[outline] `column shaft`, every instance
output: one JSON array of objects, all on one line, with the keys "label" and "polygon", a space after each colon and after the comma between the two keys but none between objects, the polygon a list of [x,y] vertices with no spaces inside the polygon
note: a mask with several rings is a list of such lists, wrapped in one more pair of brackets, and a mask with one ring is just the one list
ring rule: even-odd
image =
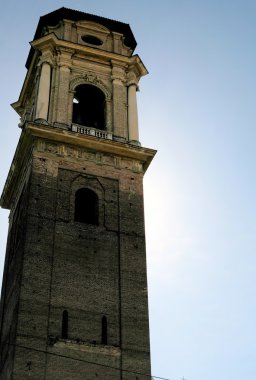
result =
[{"label": "column shaft", "polygon": [[137,105],[136,92],[137,88],[136,84],[131,84],[128,88],[128,119],[129,139],[131,141],[139,141],[138,124],[138,116]]},{"label": "column shaft", "polygon": [[50,95],[51,75],[51,67],[49,63],[47,62],[43,62],[41,68],[41,72],[40,76],[38,94],[37,98],[36,115],[36,119],[40,118],[46,120],[48,119],[49,99]]}]

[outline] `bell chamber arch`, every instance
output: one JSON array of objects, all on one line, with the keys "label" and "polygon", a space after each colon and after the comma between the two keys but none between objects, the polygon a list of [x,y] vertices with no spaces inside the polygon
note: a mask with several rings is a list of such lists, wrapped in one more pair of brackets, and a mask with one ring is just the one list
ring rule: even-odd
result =
[{"label": "bell chamber arch", "polygon": [[84,83],[77,86],[74,93],[73,104],[72,123],[81,125],[102,130],[106,130],[106,99],[105,95],[102,90],[98,87],[94,85],[88,83]]}]

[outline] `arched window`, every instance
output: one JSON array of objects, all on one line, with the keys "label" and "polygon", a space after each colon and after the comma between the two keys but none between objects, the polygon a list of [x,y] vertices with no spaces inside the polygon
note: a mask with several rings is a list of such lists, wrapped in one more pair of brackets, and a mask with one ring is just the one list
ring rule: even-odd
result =
[{"label": "arched window", "polygon": [[102,331],[101,342],[103,345],[107,345],[108,336],[107,335],[107,320],[106,316],[103,316],[102,319]]},{"label": "arched window", "polygon": [[99,205],[98,198],[97,194],[93,191],[87,188],[82,188],[78,190],[77,190],[75,194],[75,211],[74,220],[77,222],[90,224],[97,225],[99,224]]},{"label": "arched window", "polygon": [[72,122],[78,124],[103,130],[105,129],[105,96],[103,92],[97,87],[92,85],[86,84],[81,85],[77,86],[74,97],[73,106],[73,117]]},{"label": "arched window", "polygon": [[68,337],[68,314],[67,310],[64,310],[62,316],[62,335],[61,335],[63,339],[67,339]]}]

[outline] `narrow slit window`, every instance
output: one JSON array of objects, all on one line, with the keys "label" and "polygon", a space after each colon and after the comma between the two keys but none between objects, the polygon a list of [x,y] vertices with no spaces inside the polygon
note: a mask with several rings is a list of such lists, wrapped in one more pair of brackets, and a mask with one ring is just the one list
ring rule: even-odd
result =
[{"label": "narrow slit window", "polygon": [[103,345],[107,345],[108,343],[107,325],[107,320],[106,316],[103,316],[102,319],[102,337],[101,342]]},{"label": "narrow slit window", "polygon": [[63,339],[67,339],[68,337],[68,314],[67,310],[64,310],[62,316],[62,337]]}]

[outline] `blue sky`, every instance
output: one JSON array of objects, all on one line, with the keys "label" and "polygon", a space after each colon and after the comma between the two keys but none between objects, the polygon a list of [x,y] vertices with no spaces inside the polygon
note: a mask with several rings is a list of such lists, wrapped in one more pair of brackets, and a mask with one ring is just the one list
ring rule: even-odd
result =
[{"label": "blue sky", "polygon": [[[152,374],[174,380],[180,380],[183,376],[187,380],[247,380],[256,379],[256,305],[255,290],[256,258],[255,254],[256,232],[256,182],[255,177],[256,143],[256,77],[255,72],[256,2],[247,0],[161,0],[154,2],[142,0],[46,1],[24,0],[20,2],[10,0],[2,7],[0,29],[1,58],[0,65],[2,95],[0,105],[1,118],[0,139],[0,187],[3,187],[19,136],[18,117],[8,104],[17,101],[26,72],[24,67],[31,42],[40,16],[60,7],[64,6],[130,23],[138,44],[137,51],[150,73],[141,80],[138,96],[140,136],[143,146],[157,149],[158,153],[147,172],[144,180],[147,246],[152,369]],[[8,212],[0,210],[0,268],[4,259]]]}]

